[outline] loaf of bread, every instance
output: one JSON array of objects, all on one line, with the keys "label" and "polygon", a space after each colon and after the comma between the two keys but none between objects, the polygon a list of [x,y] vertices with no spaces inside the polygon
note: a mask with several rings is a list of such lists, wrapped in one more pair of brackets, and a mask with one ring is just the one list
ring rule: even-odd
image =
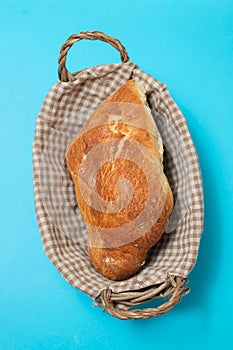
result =
[{"label": "loaf of bread", "polygon": [[88,254],[95,269],[111,280],[124,280],[136,273],[145,263],[148,252],[160,239],[166,228],[169,217],[173,209],[173,196],[167,179],[163,171],[163,144],[149,107],[147,103],[143,85],[138,81],[131,79],[103,102],[91,116],[78,134],[68,146],[66,156],[66,163],[74,183],[76,196],[79,208],[87,229],[87,240]]}]

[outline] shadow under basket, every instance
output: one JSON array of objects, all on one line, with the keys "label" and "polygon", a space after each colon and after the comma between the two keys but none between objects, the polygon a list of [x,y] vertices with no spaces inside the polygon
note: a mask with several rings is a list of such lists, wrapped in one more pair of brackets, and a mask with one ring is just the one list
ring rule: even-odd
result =
[{"label": "shadow under basket", "polygon": [[[33,147],[34,195],[37,218],[42,238],[44,251],[62,275],[71,285],[87,294],[95,301],[95,305],[102,306],[109,314],[122,320],[135,319],[144,319],[161,315],[169,311],[188,293],[187,278],[196,261],[203,228],[203,198],[202,181],[197,154],[184,117],[176,104],[171,97],[165,85],[139,69],[137,65],[129,60],[126,50],[119,40],[97,31],[91,31],[72,35],[61,48],[59,60],[59,81],[50,89],[37,118]],[[74,186],[67,169],[65,160],[66,148],[75,135],[79,132],[84,124],[101,103],[131,78],[141,81],[146,90],[147,99],[164,144],[164,169],[173,193],[175,205],[166,231],[160,241],[151,249],[148,261],[138,273],[124,281],[110,281],[95,270],[90,262],[85,241],[87,234],[76,200]],[[122,63],[101,65],[85,69],[72,74],[66,69],[66,59],[68,51],[74,43],[84,39],[105,41],[120,52]],[[156,298],[161,298],[161,305],[148,308],[136,307]],[[78,233],[79,240],[72,239]]]}]

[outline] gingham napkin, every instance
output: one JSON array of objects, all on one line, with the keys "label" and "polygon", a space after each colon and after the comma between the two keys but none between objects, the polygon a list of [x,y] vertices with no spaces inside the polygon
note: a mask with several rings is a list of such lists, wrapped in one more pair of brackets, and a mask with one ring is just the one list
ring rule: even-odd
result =
[{"label": "gingham napkin", "polygon": [[[202,183],[197,154],[184,117],[171,97],[165,85],[137,68],[135,64],[131,62],[126,63],[103,65],[84,70],[78,73],[74,82],[57,82],[47,95],[37,119],[33,147],[34,183],[34,195],[37,218],[46,254],[62,275],[70,284],[94,298],[105,288],[110,288],[115,292],[121,292],[131,290],[137,290],[163,282],[171,275],[186,277],[192,269],[197,259],[199,245],[203,227],[203,198]],[[100,104],[104,100],[122,85],[131,77],[140,80],[145,87],[150,107],[161,133],[164,144],[164,168],[173,192],[175,203],[175,207],[166,232],[161,239],[150,252],[148,261],[138,273],[125,281],[113,282],[104,277],[94,269],[89,259],[85,242],[86,238],[86,230],[80,214],[75,196],[74,187],[65,163],[65,154],[67,146],[93,112]],[[72,238],[78,232],[79,240]]]}]

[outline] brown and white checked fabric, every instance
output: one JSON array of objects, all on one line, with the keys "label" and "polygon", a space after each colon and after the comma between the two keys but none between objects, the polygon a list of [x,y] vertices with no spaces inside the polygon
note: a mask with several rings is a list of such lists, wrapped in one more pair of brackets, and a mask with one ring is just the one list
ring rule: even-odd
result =
[{"label": "brown and white checked fabric", "polygon": [[[184,116],[170,96],[166,86],[142,71],[132,62],[118,64],[102,65],[80,71],[73,82],[57,82],[47,95],[37,119],[33,149],[34,179],[34,192],[36,212],[44,249],[49,258],[68,282],[75,287],[96,298],[103,289],[111,288],[113,292],[121,292],[131,290],[137,290],[164,282],[169,275],[186,277],[192,269],[196,261],[203,227],[203,197],[201,176],[197,156]],[[66,167],[65,160],[66,147],[100,103],[132,77],[141,81],[146,89],[149,103],[165,144],[164,165],[175,199],[175,207],[167,231],[152,250],[149,261],[141,271],[125,281],[117,282],[110,281],[97,272],[92,266],[88,256],[85,242],[86,238],[86,230],[77,205],[73,184]],[[72,234],[79,232],[79,241],[72,239]]]}]

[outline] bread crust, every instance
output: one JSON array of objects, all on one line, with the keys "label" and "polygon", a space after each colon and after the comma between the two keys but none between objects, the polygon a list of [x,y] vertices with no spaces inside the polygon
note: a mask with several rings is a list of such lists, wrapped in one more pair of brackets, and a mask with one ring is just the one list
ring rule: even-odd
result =
[{"label": "bread crust", "polygon": [[[135,274],[145,262],[148,250],[158,242],[165,230],[173,207],[173,195],[166,177],[163,173],[163,150],[162,141],[146,101],[142,86],[134,80],[130,80],[102,103],[102,107],[106,107],[109,111],[115,111],[118,103],[122,103],[129,107],[135,105],[140,106],[139,114],[143,113],[142,121],[143,125],[123,122],[112,123],[109,119],[104,118],[101,107],[94,113],[82,130],[74,139],[67,148],[66,161],[75,186],[76,197],[83,219],[87,226],[88,236],[88,253],[94,267],[102,274],[112,280],[123,280]],[[94,240],[89,231],[90,226],[109,229],[126,225],[135,220],[146,205],[149,191],[147,180],[143,170],[136,164],[128,159],[124,159],[120,157],[104,163],[98,171],[96,178],[96,190],[101,198],[107,203],[118,200],[117,186],[119,179],[127,179],[133,187],[133,195],[129,204],[117,212],[106,212],[98,210],[85,200],[81,191],[79,173],[83,160],[89,152],[99,145],[99,144],[119,139],[118,147],[128,147],[126,143],[135,142],[149,150],[151,159],[151,168],[155,162],[158,166],[153,169],[155,182],[159,175],[163,180],[159,189],[161,193],[156,194],[157,198],[161,198],[159,217],[147,231],[137,236],[130,237],[130,233],[126,231],[127,239],[120,241],[118,237],[101,234]]]}]

